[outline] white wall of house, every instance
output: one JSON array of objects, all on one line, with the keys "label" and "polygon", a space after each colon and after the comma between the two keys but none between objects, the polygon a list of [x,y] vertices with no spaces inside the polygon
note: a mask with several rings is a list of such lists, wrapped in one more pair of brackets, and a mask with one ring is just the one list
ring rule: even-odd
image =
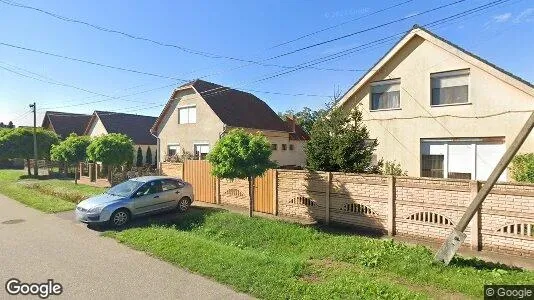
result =
[{"label": "white wall of house", "polygon": [[98,118],[96,121],[91,123],[89,128],[88,131],[87,130],[89,136],[94,137],[100,136],[103,135],[108,134],[108,133],[100,119]]},{"label": "white wall of house", "polygon": [[[421,176],[421,141],[427,139],[490,138],[503,138],[503,147],[482,145],[478,152],[480,159],[490,161],[488,165],[493,165],[500,157],[504,149],[509,146],[529,116],[530,112],[506,113],[510,111],[523,111],[534,110],[534,98],[526,85],[523,90],[512,85],[510,78],[504,75],[497,76],[488,71],[487,65],[473,59],[467,61],[454,47],[443,48],[432,42],[416,35],[359,89],[353,93],[343,106],[346,109],[352,109],[360,104],[359,109],[363,111],[363,118],[371,137],[378,140],[377,156],[389,161],[396,160],[412,176]],[[436,106],[431,106],[431,74],[454,70],[468,70],[468,103],[463,104]],[[400,79],[400,108],[385,110],[371,110],[370,105],[371,83],[390,79]],[[534,152],[534,135],[532,132],[519,153]],[[449,165],[462,164],[461,152],[472,150],[465,148],[451,157],[457,161],[449,161]],[[478,171],[487,174],[487,166]],[[487,179],[477,175],[476,179]],[[476,119],[475,116],[489,116]],[[458,118],[449,115],[465,117]]]}]

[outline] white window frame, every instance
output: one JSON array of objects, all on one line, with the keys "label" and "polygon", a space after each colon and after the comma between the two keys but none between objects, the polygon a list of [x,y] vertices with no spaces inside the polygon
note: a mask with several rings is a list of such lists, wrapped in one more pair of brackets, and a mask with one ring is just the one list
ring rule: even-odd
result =
[{"label": "white window frame", "polygon": [[[400,78],[396,78],[394,79],[390,79],[372,82],[370,85],[369,96],[369,111],[373,112],[378,111],[400,110],[401,110],[401,80]],[[398,107],[385,108],[377,109],[373,109],[373,87],[382,86],[384,85],[399,85],[399,103]]]},{"label": "white window frame", "polygon": [[177,147],[176,151],[176,155],[180,155],[182,153],[179,153],[181,149],[181,147],[179,143],[168,143],[167,146],[167,150],[166,148],[167,152],[167,156],[171,156],[169,155],[169,151],[170,147]]},{"label": "white window frame", "polygon": [[[197,146],[206,146],[208,147],[208,151],[205,154],[207,155],[210,151],[211,150],[210,145],[208,142],[196,142],[198,143],[193,143],[193,155],[197,154],[196,153],[196,150]],[[197,159],[201,160],[201,158],[202,154],[204,154],[203,152],[199,152],[199,158]]]},{"label": "white window frame", "polygon": [[[430,97],[429,101],[431,107],[444,107],[448,106],[467,105],[472,105],[471,98],[471,78],[470,69],[460,69],[458,70],[445,71],[430,73]],[[433,92],[432,94],[433,87],[432,78],[443,78],[448,77],[461,76],[462,75],[467,75],[467,83],[468,87],[467,94],[467,102],[456,103],[442,104],[432,104]]]},{"label": "white window frame", "polygon": [[[197,110],[196,105],[189,105],[187,106],[183,106],[177,107],[178,115],[178,124],[182,125],[183,124],[195,124],[197,120]],[[183,122],[182,123],[181,112],[187,110],[187,121]],[[192,122],[191,117],[191,110],[194,109],[194,119]]]}]

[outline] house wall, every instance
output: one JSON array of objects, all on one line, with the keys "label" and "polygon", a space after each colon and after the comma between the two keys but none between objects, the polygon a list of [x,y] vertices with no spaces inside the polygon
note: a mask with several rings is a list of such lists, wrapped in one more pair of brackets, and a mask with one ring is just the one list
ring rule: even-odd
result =
[{"label": "house wall", "polygon": [[[372,138],[376,138],[379,143],[376,153],[378,157],[389,161],[396,160],[412,176],[420,176],[420,140],[425,138],[496,137],[504,137],[507,149],[529,116],[530,112],[505,113],[509,111],[534,110],[534,97],[509,84],[504,77],[498,78],[483,69],[487,68],[480,63],[468,62],[458,57],[458,51],[446,50],[421,37],[417,36],[412,39],[378,71],[372,77],[370,81],[352,95],[343,106],[346,110],[354,108],[357,103],[361,103],[360,109],[363,113],[363,118]],[[435,107],[431,107],[431,88],[430,73],[449,71],[460,69],[470,69],[469,82],[469,104]],[[400,109],[383,111],[370,111],[370,82],[399,78],[401,82],[400,99]],[[519,153],[534,152],[534,133],[531,133]],[[503,113],[502,115],[476,119],[468,117],[482,116]],[[456,118],[445,115],[463,116],[468,118]]]},{"label": "house wall", "polygon": [[[208,143],[211,150],[224,129],[224,125],[205,101],[192,89],[184,89],[174,94],[174,98],[170,105],[169,112],[163,118],[158,129],[158,135],[160,139],[160,146],[162,154],[159,157],[160,162],[164,161],[167,154],[167,145],[172,144],[178,144],[183,150],[193,153],[195,143]],[[192,124],[178,124],[178,107],[196,105],[196,123]]]},{"label": "house wall", "polygon": [[[228,132],[233,127],[226,127],[205,101],[195,92],[191,89],[185,89],[174,94],[175,99],[170,105],[169,112],[163,118],[158,130],[158,135],[160,139],[160,146],[162,154],[158,159],[163,162],[167,155],[167,146],[171,144],[178,144],[184,150],[193,153],[195,143],[208,143],[211,151],[223,132]],[[304,141],[289,141],[289,133],[277,131],[261,131],[269,140],[272,143],[278,144],[278,150],[274,151],[270,159],[276,161],[280,165],[297,165],[304,166],[306,160],[303,148],[305,143]],[[192,124],[178,124],[178,107],[196,105],[197,109],[197,114],[196,123]],[[288,150],[281,150],[281,144],[288,144]],[[256,129],[244,129],[252,133],[259,132]],[[289,150],[289,143],[295,146],[294,150]]]},{"label": "house wall", "polygon": [[[304,152],[304,146],[306,142],[298,140],[290,140],[288,132],[260,130],[252,129],[244,129],[251,133],[261,132],[264,136],[265,135],[271,144],[277,144],[277,150],[273,150],[272,154],[270,158],[271,160],[276,162],[280,166],[296,165],[297,166],[305,166],[306,162],[306,156]],[[282,150],[282,144],[287,144],[287,150]],[[289,150],[289,146],[290,144],[294,145],[294,150]],[[226,129],[231,131],[231,128]]]},{"label": "house wall", "polygon": [[103,135],[108,134],[108,133],[100,119],[97,119],[95,123],[94,121],[89,128],[88,132],[89,134],[88,135],[92,137],[95,137]]}]

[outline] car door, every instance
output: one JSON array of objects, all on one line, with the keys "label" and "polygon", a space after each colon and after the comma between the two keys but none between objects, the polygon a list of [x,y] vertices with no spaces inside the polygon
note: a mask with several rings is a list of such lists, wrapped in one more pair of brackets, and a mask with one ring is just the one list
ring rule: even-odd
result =
[{"label": "car door", "polygon": [[180,181],[171,179],[163,179],[162,182],[162,189],[161,198],[165,201],[162,201],[162,206],[168,209],[176,208],[178,201],[181,197],[182,189],[184,187],[184,183]]},{"label": "car door", "polygon": [[138,190],[134,195],[133,203],[133,207],[136,215],[149,213],[158,210],[162,208],[161,202],[163,201],[162,194],[161,180],[156,180],[154,181],[148,182],[141,186]]}]

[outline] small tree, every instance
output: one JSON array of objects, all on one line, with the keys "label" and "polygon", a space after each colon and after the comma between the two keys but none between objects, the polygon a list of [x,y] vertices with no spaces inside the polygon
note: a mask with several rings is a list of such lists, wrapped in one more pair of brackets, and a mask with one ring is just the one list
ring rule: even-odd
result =
[{"label": "small tree", "polygon": [[112,133],[111,134],[103,135],[93,139],[87,149],[87,156],[89,160],[102,163],[108,167],[108,179],[111,180],[111,176],[112,168],[130,163],[131,164],[133,160],[133,152],[134,146],[132,140],[124,134]]},{"label": "small tree", "polygon": [[383,166],[381,172],[382,175],[405,176],[407,176],[407,171],[403,170],[401,164],[396,162],[397,161],[385,161],[384,163],[383,161]]},{"label": "small tree", "polygon": [[212,174],[217,177],[231,179],[248,179],[249,189],[249,216],[252,216],[254,204],[254,181],[255,177],[260,176],[268,169],[276,166],[269,158],[272,152],[268,139],[263,135],[259,133],[255,134],[251,134],[241,129],[234,129],[218,141],[212,150],[208,155],[207,159],[212,165]]},{"label": "small tree", "polygon": [[[0,136],[0,158],[9,159],[20,158],[26,160],[28,167],[28,175],[31,176],[30,163],[30,159],[34,158],[33,132],[33,128],[20,128],[3,130]],[[49,159],[52,145],[59,143],[59,137],[53,132],[39,128],[36,130],[38,159]],[[39,174],[33,174],[36,176]]]},{"label": "small tree", "polygon": [[152,166],[152,155],[150,146],[148,146],[146,153],[145,163],[149,166]]},{"label": "small tree", "polygon": [[136,162],[136,167],[142,167],[143,165],[143,155],[141,147],[138,147],[137,151]]},{"label": "small tree", "polygon": [[57,145],[53,145],[51,149],[51,156],[52,160],[64,162],[68,164],[74,164],[75,170],[75,184],[77,184],[78,172],[78,166],[80,162],[86,161],[87,157],[87,149],[91,142],[91,138],[88,136],[78,136],[74,133],[73,133],[63,141]]},{"label": "small tree", "polygon": [[372,165],[372,155],[378,144],[376,140],[371,140],[367,129],[362,122],[362,113],[357,109],[347,112],[335,107],[329,114],[316,121],[312,129],[310,136],[310,140],[305,147],[305,151],[307,156],[307,167],[312,170],[352,172],[358,173],[379,172],[378,167]]}]

